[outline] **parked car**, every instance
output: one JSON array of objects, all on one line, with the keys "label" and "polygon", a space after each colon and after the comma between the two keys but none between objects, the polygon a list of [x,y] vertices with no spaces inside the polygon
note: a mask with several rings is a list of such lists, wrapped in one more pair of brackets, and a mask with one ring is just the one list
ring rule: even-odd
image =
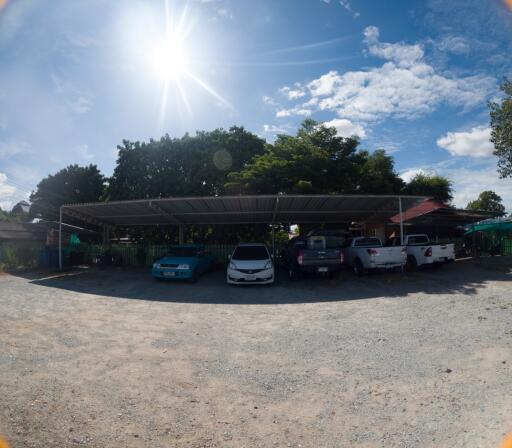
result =
[{"label": "parked car", "polygon": [[186,245],[173,246],[165,256],[155,261],[152,268],[152,275],[157,279],[177,279],[188,280],[192,282],[196,282],[200,276],[211,269],[213,264],[213,258],[205,249],[204,245],[197,245],[192,244]]},{"label": "parked car", "polygon": [[[406,266],[408,270],[413,271],[422,266],[440,266],[443,264],[455,261],[455,251],[454,244],[448,243],[437,244],[430,241],[429,237],[425,234],[416,234],[404,236],[404,243],[407,253],[407,261]],[[401,242],[399,237],[390,238],[386,243],[387,247],[400,246]]]},{"label": "parked car", "polygon": [[273,284],[275,277],[274,263],[270,254],[265,244],[249,243],[238,245],[230,256],[227,271],[227,283],[235,285],[244,284]]},{"label": "parked car", "polygon": [[292,280],[298,277],[303,273],[310,273],[331,276],[341,271],[343,267],[344,256],[341,247],[343,239],[318,235],[312,235],[307,237],[296,237],[291,239],[283,250],[282,257],[284,263],[288,269],[289,276]]},{"label": "parked car", "polygon": [[383,247],[380,239],[372,237],[354,237],[346,240],[343,245],[344,258],[346,265],[352,268],[356,274],[360,276],[365,274],[368,270],[381,269],[392,269],[402,267],[406,264],[407,255],[405,246],[397,246]]}]

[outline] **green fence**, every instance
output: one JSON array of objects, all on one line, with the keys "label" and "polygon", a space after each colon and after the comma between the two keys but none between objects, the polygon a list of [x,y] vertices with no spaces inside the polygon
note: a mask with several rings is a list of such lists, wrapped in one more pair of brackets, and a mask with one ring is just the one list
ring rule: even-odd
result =
[{"label": "green fence", "polygon": [[[46,259],[42,255],[45,250],[43,243],[23,242],[14,243],[0,243],[0,270],[11,270],[35,268],[40,266],[41,260]],[[146,246],[128,245],[111,245],[110,253],[120,256],[122,266],[151,266],[155,260],[162,257],[168,252],[170,245],[150,245]],[[102,245],[79,244],[62,247],[63,265],[68,266],[72,264],[85,264],[92,265],[97,258],[104,252]],[[205,246],[218,262],[225,263],[236,246],[232,244],[212,244]],[[53,247],[51,258],[53,267],[57,267],[58,259],[57,248]]]}]

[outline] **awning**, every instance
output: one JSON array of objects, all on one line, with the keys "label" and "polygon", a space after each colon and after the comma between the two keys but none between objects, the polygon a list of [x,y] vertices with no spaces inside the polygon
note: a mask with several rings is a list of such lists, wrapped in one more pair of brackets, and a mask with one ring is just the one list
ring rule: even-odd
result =
[{"label": "awning", "polygon": [[91,224],[113,226],[139,226],[194,224],[251,224],[264,223],[268,224],[287,223],[347,223],[354,222],[383,223],[398,213],[400,199],[403,210],[410,209],[429,198],[421,196],[370,195],[278,195],[223,196],[213,197],[180,197],[105,202],[80,204],[70,204],[62,206],[62,214]]}]

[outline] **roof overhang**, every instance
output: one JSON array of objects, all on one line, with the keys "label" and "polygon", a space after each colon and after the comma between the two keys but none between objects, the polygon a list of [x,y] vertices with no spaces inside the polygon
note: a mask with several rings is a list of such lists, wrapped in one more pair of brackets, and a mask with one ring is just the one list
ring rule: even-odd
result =
[{"label": "roof overhang", "polygon": [[291,195],[279,194],[273,195],[225,196],[207,197],[177,197],[62,205],[62,213],[91,224],[113,226],[141,226],[193,224],[265,224],[288,223],[316,223],[385,222],[398,212],[400,199],[402,211],[415,206],[429,198],[421,196],[370,195]]}]

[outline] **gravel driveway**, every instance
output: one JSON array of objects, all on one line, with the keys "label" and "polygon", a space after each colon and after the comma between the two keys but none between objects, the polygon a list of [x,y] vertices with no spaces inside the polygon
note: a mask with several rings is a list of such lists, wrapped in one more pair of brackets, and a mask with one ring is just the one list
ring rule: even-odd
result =
[{"label": "gravel driveway", "polygon": [[412,274],[377,274],[359,279],[345,272],[339,280],[307,279],[291,283],[284,279],[272,287],[227,287],[220,272],[202,277],[198,284],[154,283],[146,270],[114,270],[79,273],[49,278],[43,274],[0,275],[0,430],[14,447],[446,447],[497,447],[504,434],[512,429],[512,275],[461,262],[439,270],[422,271]]}]

